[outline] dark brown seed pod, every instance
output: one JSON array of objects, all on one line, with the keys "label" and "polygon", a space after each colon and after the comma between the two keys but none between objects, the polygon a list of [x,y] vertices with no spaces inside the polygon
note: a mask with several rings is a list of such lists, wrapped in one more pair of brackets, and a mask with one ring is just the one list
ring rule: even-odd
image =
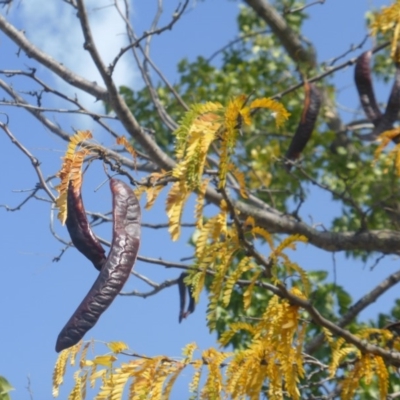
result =
[{"label": "dark brown seed pod", "polygon": [[56,345],[56,351],[59,352],[74,345],[80,341],[88,330],[96,324],[101,315],[110,305],[122,288],[129,276],[136,259],[140,243],[140,234],[141,230],[140,221],[141,215],[139,203],[132,190],[128,185],[118,179],[111,179],[110,183],[113,199],[113,236],[111,248],[105,263],[92,287],[77,309],[59,334]]},{"label": "dark brown seed pod", "polygon": [[[385,112],[379,122],[375,127],[372,133],[374,139],[380,134],[388,130],[393,129],[393,125],[397,120],[400,109],[400,64],[397,63],[396,66],[395,79],[392,88],[385,111]],[[392,139],[397,143],[399,142],[398,137]]]},{"label": "dark brown seed pod", "polygon": [[371,75],[370,63],[372,52],[370,51],[366,51],[359,56],[356,62],[354,72],[354,77],[356,86],[359,96],[362,107],[367,118],[376,126],[382,116],[381,112],[375,98]]},{"label": "dark brown seed pod", "polygon": [[305,103],[303,110],[301,119],[285,156],[286,160],[285,166],[286,165],[287,170],[291,169],[293,161],[299,158],[300,155],[309,140],[314,129],[317,117],[318,116],[321,104],[321,94],[317,87],[312,83],[305,83],[306,92]]},{"label": "dark brown seed pod", "polygon": [[385,329],[390,330],[391,332],[397,336],[400,336],[400,321],[396,321],[398,322],[394,322],[387,325],[382,329]]},{"label": "dark brown seed pod", "polygon": [[[187,273],[183,272],[178,279],[178,285],[180,302],[179,323],[189,315],[193,313],[195,309],[195,300],[192,294],[192,287],[188,286],[184,283],[184,279],[187,275]],[[186,290],[187,290],[189,297],[189,305],[187,311],[185,311],[186,301]]]},{"label": "dark brown seed pod", "polygon": [[83,204],[80,187],[78,188],[74,188],[72,182],[69,182],[67,197],[67,214],[66,225],[72,242],[77,249],[79,251],[92,262],[96,269],[100,271],[106,259],[105,251],[100,243],[92,231],[89,223],[87,219],[86,212]]},{"label": "dark brown seed pod", "polygon": [[186,286],[184,282],[184,279],[186,275],[187,274],[183,273],[179,276],[178,281],[179,299],[180,303],[179,322],[180,324],[183,319],[184,319],[186,302]]},{"label": "dark brown seed pod", "polygon": [[195,299],[193,295],[193,287],[188,287],[189,297],[190,300],[189,301],[188,309],[187,309],[185,317],[186,317],[190,314],[192,314],[195,310]]}]

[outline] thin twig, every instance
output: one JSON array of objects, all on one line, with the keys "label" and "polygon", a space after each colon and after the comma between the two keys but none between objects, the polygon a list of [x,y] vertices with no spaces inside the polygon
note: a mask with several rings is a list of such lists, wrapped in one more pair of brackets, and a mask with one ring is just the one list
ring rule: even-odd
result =
[{"label": "thin twig", "polygon": [[315,1],[300,7],[290,9],[283,12],[284,15],[289,14],[291,14],[303,11],[307,8],[311,7],[315,5],[321,4],[322,5],[324,4],[326,0],[317,0]]},{"label": "thin twig", "polygon": [[22,153],[26,155],[29,159],[31,163],[35,170],[39,180],[40,189],[46,190],[45,191],[53,202],[55,202],[56,198],[46,183],[46,181],[43,176],[42,172],[40,168],[40,164],[39,160],[30,153],[16,138],[9,129],[6,124],[0,122],[0,127],[6,134],[10,139],[13,144],[22,151]]},{"label": "thin twig", "polygon": [[245,40],[252,37],[268,33],[271,31],[268,29],[263,29],[258,31],[248,33],[241,36],[235,39],[234,39],[213,53],[206,60],[206,62],[209,63],[218,55],[223,52],[227,49],[231,47],[235,44]]},{"label": "thin twig", "polygon": [[[400,280],[400,270],[390,275],[384,280],[377,285],[374,289],[362,297],[348,309],[347,313],[340,318],[336,325],[342,328],[351,322],[357,315],[371,304],[373,303],[388,290],[398,283]],[[319,334],[306,346],[305,351],[307,354],[311,354],[317,350],[322,344],[324,339],[324,334]]]},{"label": "thin twig", "polygon": [[108,100],[127,132],[140,143],[148,154],[148,156],[162,168],[169,170],[175,166],[175,162],[164,152],[150,136],[146,134],[140,126],[123,99],[119,94],[118,90],[108,68],[104,65],[93,39],[85,7],[84,0],[77,0],[78,11],[78,15],[85,41],[84,48],[88,51],[100,74],[107,88],[108,95]]},{"label": "thin twig", "polygon": [[[318,310],[308,301],[293,294],[282,285],[276,286],[266,282],[257,281],[256,286],[267,289],[278,296],[287,299],[292,304],[299,306],[308,312],[315,324],[322,326],[330,330],[332,333],[345,339],[347,343],[352,344],[362,352],[374,354],[382,357],[388,362],[396,365],[400,365],[400,352],[390,350],[386,350],[378,346],[369,343],[361,339],[343,328],[337,324],[322,316]],[[251,281],[240,280],[236,283],[247,285],[251,284]],[[305,353],[309,353],[306,349]]]},{"label": "thin twig", "polygon": [[[181,17],[187,7],[189,0],[185,0],[183,7],[179,4],[176,10],[173,15],[172,20],[166,25],[160,28],[153,27],[150,31],[144,32],[142,36],[120,50],[118,54],[114,59],[110,65],[110,70],[111,74],[112,74],[118,62],[125,53],[131,49],[138,46],[144,39],[147,39],[155,35],[158,35],[167,30],[171,30],[175,24]],[[115,7],[119,7],[116,1],[114,3]]]},{"label": "thin twig", "polygon": [[147,292],[140,292],[135,290],[128,292],[121,292],[120,295],[125,296],[133,296],[145,298],[152,296],[156,294],[165,289],[175,285],[178,283],[178,279],[175,279],[171,280],[167,280],[159,284],[152,285],[153,289]]},{"label": "thin twig", "polygon": [[[307,77],[307,82],[312,83],[310,82],[315,82],[319,81],[328,76],[340,70],[350,66],[356,63],[358,57],[355,57],[335,67],[331,68],[324,72],[320,74],[313,77]],[[272,96],[271,99],[279,99],[295,90],[304,86],[304,81],[290,87],[279,93]],[[382,44],[373,48],[371,51],[375,53],[389,46],[391,42],[386,42]]]},{"label": "thin twig", "polygon": [[37,192],[41,189],[40,185],[37,185],[35,189],[33,189],[32,193],[27,196],[23,201],[16,206],[15,207],[11,207],[5,204],[0,204],[0,207],[5,208],[6,210],[11,212],[18,211],[31,199],[36,197]]}]

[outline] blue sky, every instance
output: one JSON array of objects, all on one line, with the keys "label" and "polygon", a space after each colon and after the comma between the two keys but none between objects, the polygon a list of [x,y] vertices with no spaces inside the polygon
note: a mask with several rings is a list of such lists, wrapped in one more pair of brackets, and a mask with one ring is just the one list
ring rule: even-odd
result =
[{"label": "blue sky", "polygon": [[[64,246],[55,240],[49,230],[50,205],[46,202],[30,201],[19,211],[9,212],[0,207],[0,225],[2,252],[0,350],[0,375],[7,377],[16,390],[12,395],[17,400],[29,399],[28,380],[35,400],[51,399],[51,376],[57,355],[54,350],[57,335],[94,281],[97,271],[74,249],[69,249],[58,262],[53,262]],[[205,321],[206,297],[202,297],[195,313],[178,325],[178,287],[173,287],[145,300],[137,297],[118,297],[84,339],[95,338],[100,341],[123,340],[135,352],[151,356],[163,354],[179,358],[183,347],[194,340],[202,350],[215,344],[215,335],[208,332]],[[176,79],[176,63],[184,57],[193,59],[198,55],[208,56],[236,36],[236,18],[240,1],[207,0],[203,2],[195,2],[174,29],[153,38],[152,58],[172,82]],[[77,72],[92,80],[99,80],[81,44],[81,34],[74,15],[62,1],[30,0],[16,3],[8,15],[9,19],[26,32],[27,37]],[[390,1],[366,0],[327,0],[325,4],[309,8],[310,19],[306,21],[304,33],[317,47],[319,61],[328,60],[344,52],[362,40],[365,34],[364,13],[372,7],[378,7]],[[60,167],[60,159],[67,144],[49,132],[24,110],[2,106],[0,112],[8,115],[12,132],[42,163],[44,175],[53,175]],[[37,178],[29,162],[4,134],[0,134],[0,204],[16,205],[27,195],[19,191],[34,188]],[[338,254],[336,258],[337,268],[337,282],[350,291],[356,300],[397,268],[398,260],[388,256],[373,272],[363,265]],[[170,242],[165,231],[155,231],[144,228],[140,255],[174,261],[191,254],[192,250],[187,244],[188,234],[184,232],[179,242]],[[108,60],[121,45],[123,29],[109,9],[93,9],[100,2],[92,0],[88,2],[102,55]],[[94,192],[103,179],[102,165],[93,165],[85,178],[84,199],[87,210],[107,212],[110,208],[110,196],[107,185]],[[37,65],[34,61],[16,53],[17,49],[4,35],[0,33],[0,70],[21,69]],[[305,246],[292,255],[304,268],[333,270],[332,256],[310,246]],[[326,194],[315,191],[313,198],[304,208],[303,215],[311,214],[318,222],[326,222],[339,211]],[[354,109],[359,106],[352,80],[353,70],[349,68],[338,72],[334,78],[340,90],[339,104]],[[55,117],[55,121],[70,133],[72,128],[93,129],[96,140],[109,145],[113,143],[90,120],[68,115]],[[155,10],[156,1],[133,1],[134,26],[139,32],[148,29]],[[134,269],[158,282],[178,277],[180,271],[138,262]],[[132,60],[126,57],[117,73],[117,83],[139,88],[140,82]],[[165,222],[164,200],[162,196],[150,212],[143,211],[143,222]],[[365,317],[390,309],[396,290],[392,290],[371,307]],[[174,399],[187,398],[187,383],[190,373],[185,371],[173,394]],[[50,76],[45,69],[39,68],[38,73],[52,84],[64,90],[65,84]],[[125,286],[124,291],[148,289],[137,279],[131,278]],[[28,90],[32,85],[27,78],[9,80],[17,89]],[[96,228],[96,234],[111,240],[111,225]],[[99,111],[102,105],[77,93],[87,107]],[[164,22],[172,14],[178,2],[170,1],[165,6]],[[384,102],[388,97],[388,87],[378,86],[378,100]],[[72,380],[68,378],[59,398],[66,398]],[[68,240],[66,229],[55,222],[56,232]],[[191,221],[192,211],[188,206],[183,221]],[[108,351],[97,344],[96,354]],[[70,369],[66,375],[73,376]],[[353,116],[344,114],[345,119]]]}]

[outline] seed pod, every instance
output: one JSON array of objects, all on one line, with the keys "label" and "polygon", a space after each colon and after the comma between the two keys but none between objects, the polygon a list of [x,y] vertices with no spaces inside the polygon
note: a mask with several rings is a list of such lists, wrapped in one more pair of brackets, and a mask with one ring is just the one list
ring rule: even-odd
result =
[{"label": "seed pod", "polygon": [[[379,122],[375,127],[371,135],[375,138],[380,134],[388,130],[393,129],[393,125],[397,120],[400,109],[400,64],[396,63],[396,67],[395,78],[392,88],[385,111],[385,112]],[[392,140],[398,142],[397,137]]]},{"label": "seed pod", "polygon": [[180,303],[179,322],[180,324],[182,320],[183,319],[184,319],[185,310],[186,302],[186,286],[184,282],[184,278],[187,274],[183,273],[179,276],[178,281],[179,299]]},{"label": "seed pod", "polygon": [[375,98],[371,76],[370,61],[372,53],[371,51],[366,51],[359,56],[356,62],[354,73],[354,77],[356,86],[359,96],[362,107],[367,118],[376,126],[382,116],[381,112]]},{"label": "seed pod", "polygon": [[[187,275],[187,273],[183,272],[178,279],[178,285],[180,301],[179,323],[189,315],[194,312],[195,308],[195,300],[192,293],[192,287],[188,286],[184,283],[184,279]],[[189,305],[187,310],[185,313],[186,299],[186,289],[189,295]]]},{"label": "seed pod", "polygon": [[305,147],[312,134],[321,104],[321,94],[317,87],[312,83],[306,82],[305,87],[306,93],[304,106],[301,119],[285,156],[286,160],[285,164],[288,171],[292,166],[292,161],[297,160]]},{"label": "seed pod", "polygon": [[110,183],[113,199],[113,236],[111,248],[107,258],[96,280],[88,293],[70,319],[59,334],[56,345],[56,351],[59,352],[74,345],[80,341],[88,330],[94,326],[103,312],[108,308],[120,291],[128,278],[135,262],[140,244],[140,234],[141,230],[140,221],[141,216],[139,203],[132,190],[128,185],[118,179],[111,179]]},{"label": "seed pod", "polygon": [[399,336],[400,336],[400,321],[396,321],[396,322],[391,323],[387,325],[382,329],[385,329],[390,330],[394,335]]},{"label": "seed pod", "polygon": [[188,286],[189,299],[189,303],[188,308],[186,312],[185,318],[190,314],[192,314],[195,310],[195,299],[193,295],[193,288],[191,285],[189,288]]},{"label": "seed pod", "polygon": [[72,242],[77,249],[79,251],[92,262],[96,269],[100,271],[106,259],[105,251],[100,243],[92,231],[88,222],[85,209],[83,204],[80,187],[78,188],[74,188],[72,182],[69,182],[67,197],[67,214],[66,225]]}]

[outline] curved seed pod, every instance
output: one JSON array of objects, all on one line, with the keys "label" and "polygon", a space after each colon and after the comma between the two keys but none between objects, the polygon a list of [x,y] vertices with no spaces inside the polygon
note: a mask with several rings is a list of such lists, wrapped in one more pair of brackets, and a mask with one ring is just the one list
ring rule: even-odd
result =
[{"label": "curved seed pod", "polygon": [[[178,281],[178,285],[180,301],[179,323],[189,315],[193,313],[195,309],[195,300],[192,294],[191,287],[192,286],[188,286],[184,283],[184,279],[187,275],[188,274],[184,272],[179,276]],[[187,311],[185,313],[186,297],[186,289],[190,297],[189,304]]]},{"label": "curved seed pod", "polygon": [[179,276],[178,281],[178,285],[179,295],[180,305],[179,320],[179,324],[185,317],[186,295],[186,286],[184,282],[184,279],[186,275],[187,274],[183,273]]},{"label": "curved seed pod", "polygon": [[195,298],[193,296],[192,291],[192,287],[188,287],[188,290],[190,298],[188,308],[186,312],[185,318],[186,317],[190,314],[192,314],[195,310]]},{"label": "curved seed pod", "polygon": [[317,87],[312,83],[306,83],[305,86],[306,91],[305,104],[303,110],[301,119],[285,156],[286,160],[285,164],[288,171],[292,166],[292,162],[298,158],[309,140],[314,129],[316,120],[321,106],[321,94]]},{"label": "curved seed pod", "polygon": [[141,230],[140,221],[141,216],[139,203],[132,190],[128,185],[118,179],[110,179],[110,185],[113,197],[113,236],[111,249],[102,269],[90,290],[70,319],[59,334],[56,345],[56,351],[59,352],[74,345],[79,342],[87,331],[95,325],[101,315],[110,305],[122,288],[129,276],[137,256],[140,243],[140,234]]},{"label": "curved seed pod", "polygon": [[382,329],[385,329],[390,330],[391,332],[397,336],[400,336],[400,321],[396,321],[396,322],[391,323],[387,325]]},{"label": "curved seed pod", "polygon": [[[396,63],[396,67],[395,78],[390,95],[388,101],[385,112],[379,122],[373,130],[372,135],[375,139],[379,134],[388,130],[393,129],[393,125],[397,120],[400,109],[400,64]],[[392,139],[396,142],[399,142],[398,137]]]},{"label": "curved seed pod", "polygon": [[376,126],[379,122],[382,115],[375,98],[371,76],[370,61],[372,53],[371,51],[366,51],[359,56],[356,62],[354,73],[354,77],[356,86],[360,99],[361,104],[365,114],[370,121]]},{"label": "curved seed pod", "polygon": [[66,225],[72,242],[77,249],[79,251],[92,262],[96,269],[100,271],[106,259],[105,251],[91,229],[86,214],[82,199],[80,187],[75,189],[71,181],[69,183],[67,197],[67,214]]}]

